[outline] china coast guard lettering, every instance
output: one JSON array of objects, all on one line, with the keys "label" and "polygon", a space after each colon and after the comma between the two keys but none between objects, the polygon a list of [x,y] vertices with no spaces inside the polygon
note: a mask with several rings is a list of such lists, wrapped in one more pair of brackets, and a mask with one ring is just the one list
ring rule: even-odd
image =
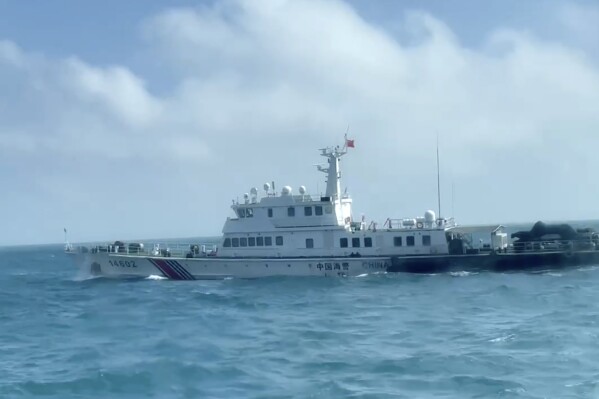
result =
[{"label": "china coast guard lettering", "polygon": [[363,269],[372,269],[385,270],[390,266],[390,262],[388,261],[369,261],[367,262],[363,262],[362,265]]}]

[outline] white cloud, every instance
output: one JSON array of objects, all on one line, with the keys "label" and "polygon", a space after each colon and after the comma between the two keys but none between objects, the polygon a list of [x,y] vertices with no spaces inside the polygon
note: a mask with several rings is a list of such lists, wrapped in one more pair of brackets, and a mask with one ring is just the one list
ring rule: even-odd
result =
[{"label": "white cloud", "polygon": [[92,106],[104,106],[118,118],[127,125],[139,128],[146,128],[160,116],[161,108],[159,101],[154,98],[146,91],[143,81],[127,69],[119,66],[104,68],[92,67],[77,59],[73,58],[66,61],[63,69],[65,86],[71,88],[75,96],[84,101],[90,102]]},{"label": "white cloud", "polygon": [[[358,147],[344,163],[346,183],[356,199],[355,212],[369,212],[373,217],[406,216],[435,206],[434,144],[436,133],[440,136],[446,188],[455,180],[459,201],[455,209],[465,222],[528,220],[540,218],[599,217],[593,204],[599,190],[589,183],[599,163],[594,153],[599,141],[599,72],[582,50],[539,39],[533,33],[503,29],[491,33],[482,49],[465,48],[447,25],[424,11],[404,15],[405,35],[401,40],[361,18],[353,9],[340,1],[223,1],[212,7],[167,10],[147,20],[143,27],[144,37],[160,59],[151,62],[166,62],[179,78],[171,91],[163,95],[152,94],[141,76],[124,66],[96,66],[75,58],[54,61],[28,55],[11,42],[0,42],[0,81],[13,85],[1,94],[0,149],[5,162],[26,169],[29,161],[47,165],[37,176],[41,193],[51,190],[60,210],[50,219],[60,223],[65,219],[83,231],[88,225],[81,202],[86,201],[93,209],[98,238],[112,231],[131,236],[216,234],[227,210],[228,199],[274,178],[278,183],[324,188],[309,165],[319,161],[313,150],[339,140],[348,123]],[[78,186],[87,194],[83,198],[73,193]]]}]

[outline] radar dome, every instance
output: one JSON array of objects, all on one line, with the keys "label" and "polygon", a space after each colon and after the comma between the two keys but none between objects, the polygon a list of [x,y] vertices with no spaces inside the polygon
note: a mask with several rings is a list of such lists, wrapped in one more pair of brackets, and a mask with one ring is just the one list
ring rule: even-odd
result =
[{"label": "radar dome", "polygon": [[290,195],[292,192],[292,188],[289,186],[284,186],[282,190],[282,195]]},{"label": "radar dome", "polygon": [[424,217],[426,222],[428,223],[432,223],[436,220],[436,216],[434,211],[430,210],[427,210],[425,213]]},{"label": "radar dome", "polygon": [[302,196],[303,195],[306,193],[306,187],[302,185],[302,186],[299,187],[299,192]]},{"label": "radar dome", "polygon": [[243,195],[244,199],[248,199],[249,198],[249,194],[247,193],[246,193]]},{"label": "radar dome", "polygon": [[250,191],[251,195],[256,196],[258,193],[258,191],[256,187],[252,187]]},{"label": "radar dome", "polygon": [[264,190],[268,192],[269,191],[271,187],[269,183],[264,183],[263,188]]}]

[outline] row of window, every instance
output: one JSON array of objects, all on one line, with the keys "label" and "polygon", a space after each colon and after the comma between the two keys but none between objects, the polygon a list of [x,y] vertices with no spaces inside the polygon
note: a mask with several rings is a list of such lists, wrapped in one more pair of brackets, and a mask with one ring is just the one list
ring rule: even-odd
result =
[{"label": "row of window", "polygon": [[[304,206],[304,216],[321,216],[325,213],[328,214],[332,213],[332,206],[325,206],[317,205],[315,206]],[[254,210],[251,208],[238,208],[237,211],[239,218],[250,218],[254,216]],[[287,207],[287,217],[296,217],[296,207]],[[269,218],[273,218],[273,208],[268,208],[267,213]]]},{"label": "row of window", "polygon": [[[253,237],[227,238],[224,240],[223,247],[254,247],[273,246],[273,239],[269,236],[259,236],[257,237]],[[359,248],[361,245],[361,237],[351,237],[351,248]],[[422,235],[422,246],[431,246],[431,235]],[[350,243],[348,237],[340,238],[340,248],[348,248]],[[371,237],[363,237],[363,246],[368,248],[373,246],[372,239]],[[394,246],[399,247],[403,246],[403,237],[397,235],[394,239]],[[406,236],[406,246],[415,246],[415,236]],[[275,236],[275,246],[283,246],[283,236]],[[311,238],[307,238],[305,242],[306,244],[306,248],[314,248],[314,240]]]},{"label": "row of window", "polygon": [[[272,237],[268,236],[260,236],[258,237],[243,237],[225,238],[223,243],[223,247],[256,247],[271,246],[273,245],[273,241]],[[283,246],[283,236],[275,236],[275,246]]]},{"label": "row of window", "polygon": [[[360,247],[361,242],[360,237],[353,237],[351,240],[352,247],[355,248]],[[344,237],[345,238],[340,238],[340,247],[342,248],[346,248],[349,246],[349,242],[348,238]],[[365,237],[364,240],[364,247],[372,247],[372,238],[370,237]]]},{"label": "row of window", "polygon": [[[422,246],[431,246],[431,235],[422,235]],[[415,236],[406,236],[406,246],[415,246]],[[394,239],[394,246],[403,246],[403,237],[397,235]],[[351,240],[351,246],[355,248],[360,246],[360,237],[353,237]],[[340,247],[345,248],[349,247],[349,242],[348,238],[340,238]],[[364,247],[372,247],[372,237],[364,237]]]},{"label": "row of window", "polygon": [[[429,235],[423,235],[422,238],[422,245],[425,246],[430,246],[431,244],[431,236]],[[397,237],[394,237],[394,246],[399,247],[403,246],[403,237],[399,236],[395,236]],[[415,244],[415,237],[413,236],[407,236],[406,239],[406,246],[414,246]]]},{"label": "row of window", "polygon": [[[303,206],[304,212],[304,216],[322,216],[323,212],[328,214],[332,213],[332,208],[329,206],[324,207],[320,205],[314,206]],[[292,217],[296,216],[296,207],[287,207],[287,213],[288,217]],[[268,216],[272,218],[273,211],[272,213],[272,208],[268,208]]]},{"label": "row of window", "polygon": [[242,218],[248,218],[253,217],[253,209],[251,208],[238,208],[237,211],[239,217]]}]

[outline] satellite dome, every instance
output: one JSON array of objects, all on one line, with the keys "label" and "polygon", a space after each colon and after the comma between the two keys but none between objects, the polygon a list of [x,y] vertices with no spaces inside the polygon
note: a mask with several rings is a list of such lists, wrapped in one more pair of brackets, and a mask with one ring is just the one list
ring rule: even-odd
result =
[{"label": "satellite dome", "polygon": [[292,188],[289,186],[284,186],[282,190],[282,195],[291,195],[292,191]]},{"label": "satellite dome", "polygon": [[302,186],[299,187],[299,192],[302,196],[303,195],[306,193],[306,187],[302,185]]},{"label": "satellite dome", "polygon": [[424,215],[424,218],[427,223],[432,223],[436,220],[436,216],[434,211],[430,210],[427,210]]}]

